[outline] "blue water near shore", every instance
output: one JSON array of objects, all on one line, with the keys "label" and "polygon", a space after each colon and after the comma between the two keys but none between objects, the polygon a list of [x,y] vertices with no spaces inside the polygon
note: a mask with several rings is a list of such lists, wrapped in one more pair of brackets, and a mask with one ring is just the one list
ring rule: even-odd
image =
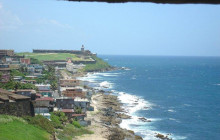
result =
[{"label": "blue water near shore", "polygon": [[[220,133],[220,57],[196,57],[152,56],[112,56],[102,55],[104,56],[99,56],[115,67],[126,67],[129,69],[100,73],[92,74],[86,77],[97,84],[97,88],[101,87],[101,88],[113,91],[119,98],[124,105],[124,107],[128,114],[132,116],[132,119],[122,121],[121,127],[131,129],[148,140],[155,139],[155,133],[172,134],[168,136],[174,139],[201,140],[218,140]],[[144,122],[137,118],[140,117],[145,117],[152,122]]]}]

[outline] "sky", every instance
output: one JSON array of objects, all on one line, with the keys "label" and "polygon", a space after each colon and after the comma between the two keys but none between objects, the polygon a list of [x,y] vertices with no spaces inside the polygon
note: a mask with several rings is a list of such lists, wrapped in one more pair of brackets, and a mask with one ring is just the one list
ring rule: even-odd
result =
[{"label": "sky", "polygon": [[164,55],[187,56],[220,56],[220,5],[188,4],[177,5],[173,4],[135,3],[120,3],[114,4],[91,2],[74,2],[51,0],[0,0],[0,49],[13,49],[17,52],[32,52],[32,49],[68,49],[73,50],[80,49],[82,44],[88,49],[95,53],[101,54],[124,55]]}]

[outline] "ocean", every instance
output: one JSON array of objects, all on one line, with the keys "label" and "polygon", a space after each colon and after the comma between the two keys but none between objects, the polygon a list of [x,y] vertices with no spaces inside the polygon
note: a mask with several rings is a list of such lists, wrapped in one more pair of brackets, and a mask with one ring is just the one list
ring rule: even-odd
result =
[{"label": "ocean", "polygon": [[[118,67],[126,67],[126,69],[100,73],[88,74],[88,77],[84,77],[84,80],[90,81],[92,86],[104,90],[113,92],[124,105],[123,106],[128,115],[132,116],[132,119],[123,120],[120,127],[132,130],[137,134],[141,136],[146,140],[154,140],[156,133],[159,133],[167,135],[171,138],[177,140],[185,139],[188,140],[219,140],[220,130],[220,57],[188,57],[166,56],[124,56],[104,55],[100,55],[100,57],[112,65]],[[144,122],[138,118],[143,117],[152,122]]]}]

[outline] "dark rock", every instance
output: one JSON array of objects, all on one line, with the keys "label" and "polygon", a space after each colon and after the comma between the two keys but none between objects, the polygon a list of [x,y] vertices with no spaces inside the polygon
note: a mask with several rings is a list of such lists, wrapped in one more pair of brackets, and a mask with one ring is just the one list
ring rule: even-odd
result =
[{"label": "dark rock", "polygon": [[156,137],[163,140],[173,140],[171,138],[167,138],[169,137],[162,134],[158,133],[155,137]]},{"label": "dark rock", "polygon": [[119,113],[118,116],[119,118],[124,119],[130,119],[132,117],[123,113]]},{"label": "dark rock", "polygon": [[141,121],[146,122],[151,122],[151,120],[149,120],[143,117],[139,118]]}]

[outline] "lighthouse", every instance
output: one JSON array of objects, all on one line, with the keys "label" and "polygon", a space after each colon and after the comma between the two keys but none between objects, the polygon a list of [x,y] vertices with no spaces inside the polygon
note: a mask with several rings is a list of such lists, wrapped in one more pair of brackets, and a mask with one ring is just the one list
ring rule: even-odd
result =
[{"label": "lighthouse", "polygon": [[82,45],[81,50],[81,52],[84,52],[84,45]]}]

